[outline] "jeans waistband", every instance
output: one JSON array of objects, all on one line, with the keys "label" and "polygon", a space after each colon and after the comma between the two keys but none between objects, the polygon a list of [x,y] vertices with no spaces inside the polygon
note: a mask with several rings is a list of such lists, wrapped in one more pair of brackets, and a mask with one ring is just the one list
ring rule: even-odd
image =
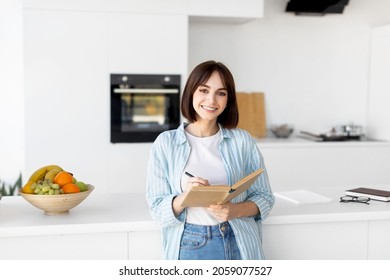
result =
[{"label": "jeans waistband", "polygon": [[210,226],[208,225],[202,225],[187,223],[185,225],[185,231],[189,232],[189,231],[193,234],[205,235],[210,236],[223,236],[229,233],[233,234],[232,228],[231,227],[228,222],[222,222],[222,223],[215,225]]}]

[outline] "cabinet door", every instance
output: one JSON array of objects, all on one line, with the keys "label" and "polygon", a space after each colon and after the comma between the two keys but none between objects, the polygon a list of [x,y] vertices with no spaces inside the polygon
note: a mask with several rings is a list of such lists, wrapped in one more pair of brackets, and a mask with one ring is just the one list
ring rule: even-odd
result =
[{"label": "cabinet door", "polygon": [[235,18],[238,19],[246,20],[263,17],[263,13],[264,1],[262,0],[199,0],[188,0],[189,5],[188,6],[189,11],[188,12],[190,16],[214,18],[215,19],[221,17],[228,18],[231,20]]},{"label": "cabinet door", "polygon": [[[25,10],[24,15],[24,56],[25,76],[25,154],[26,174],[30,174],[44,161],[51,161],[55,158],[63,167],[71,169],[81,177],[86,178],[90,181],[105,185],[107,140],[109,136],[109,108],[107,104],[109,89],[109,74],[107,68],[106,17],[105,13],[92,13],[72,11],[44,10]],[[73,151],[71,156],[68,151]]]},{"label": "cabinet door", "polygon": [[182,15],[157,15],[116,13],[114,14],[108,14],[108,59],[110,73],[169,74],[183,74],[183,80],[187,69],[187,57],[188,49],[187,45],[188,37],[188,16]]},{"label": "cabinet door", "polygon": [[389,238],[390,228],[390,220],[380,220],[376,221],[369,221],[369,237],[368,242],[369,246],[368,259],[381,260],[390,260],[390,243],[388,242]]},{"label": "cabinet door", "polygon": [[161,231],[138,231],[136,232],[128,232],[129,239],[128,237],[129,243],[129,260],[162,260],[162,252]]},{"label": "cabinet door", "polygon": [[101,233],[79,234],[52,235],[13,237],[6,237],[0,238],[0,259],[7,260],[41,260],[45,259],[58,260],[81,260],[85,259],[94,260],[122,260],[127,259],[127,233]]},{"label": "cabinet door", "polygon": [[363,259],[367,259],[367,241],[368,223],[363,222],[342,222],[320,223],[296,224],[272,225],[265,225],[263,228],[263,239],[265,255],[267,259],[280,260],[326,260]]}]

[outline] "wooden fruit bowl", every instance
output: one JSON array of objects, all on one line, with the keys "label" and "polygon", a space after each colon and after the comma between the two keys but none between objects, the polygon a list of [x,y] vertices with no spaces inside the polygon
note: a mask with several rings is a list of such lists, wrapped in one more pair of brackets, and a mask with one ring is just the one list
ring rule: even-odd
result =
[{"label": "wooden fruit bowl", "polygon": [[69,210],[75,207],[81,203],[93,190],[94,186],[88,184],[88,190],[83,192],[69,194],[47,195],[26,194],[19,190],[19,194],[30,203],[34,206],[44,211],[45,214],[50,215],[58,215],[65,214],[69,213]]}]

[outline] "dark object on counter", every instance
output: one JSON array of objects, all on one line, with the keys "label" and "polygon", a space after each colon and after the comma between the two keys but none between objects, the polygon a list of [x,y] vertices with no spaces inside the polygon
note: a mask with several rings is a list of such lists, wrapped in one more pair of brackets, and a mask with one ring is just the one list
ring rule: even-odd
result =
[{"label": "dark object on counter", "polygon": [[357,135],[339,134],[331,132],[328,134],[315,134],[310,132],[304,131],[300,131],[300,133],[304,135],[309,136],[314,140],[319,141],[343,141],[360,140],[363,135]]},{"label": "dark object on counter", "polygon": [[282,124],[284,125],[276,125],[272,126],[270,130],[271,130],[274,135],[278,138],[287,138],[292,134],[293,130],[294,130],[292,126],[287,124]]},{"label": "dark object on counter", "polygon": [[180,94],[181,76],[168,74],[110,74],[111,87],[110,92],[111,114],[111,143],[130,143],[153,142],[161,132],[176,128],[180,125]]}]

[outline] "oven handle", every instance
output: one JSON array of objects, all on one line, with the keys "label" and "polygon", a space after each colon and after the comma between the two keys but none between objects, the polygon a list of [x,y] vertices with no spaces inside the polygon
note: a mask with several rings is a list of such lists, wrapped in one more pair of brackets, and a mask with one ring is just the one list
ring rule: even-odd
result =
[{"label": "oven handle", "polygon": [[178,94],[180,90],[176,89],[143,89],[145,88],[140,89],[132,88],[128,89],[124,89],[116,88],[115,90],[114,88],[114,93],[120,94],[127,93],[131,94],[131,93],[150,94]]}]

